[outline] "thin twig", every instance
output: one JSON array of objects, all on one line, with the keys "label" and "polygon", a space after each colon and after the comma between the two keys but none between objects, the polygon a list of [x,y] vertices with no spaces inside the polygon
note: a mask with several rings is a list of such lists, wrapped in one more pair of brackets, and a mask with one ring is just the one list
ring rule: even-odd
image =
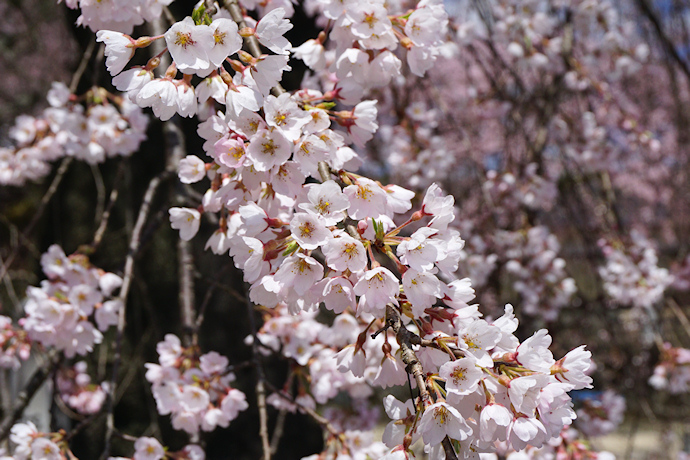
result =
[{"label": "thin twig", "polygon": [[180,286],[179,293],[179,297],[182,319],[183,335],[186,346],[190,346],[195,340],[196,334],[194,334],[195,328],[195,315],[194,306],[195,300],[193,274],[194,261],[189,242],[179,239],[177,244],[179,264],[178,271],[178,278]]},{"label": "thin twig", "polygon": [[342,432],[333,426],[329,420],[319,414],[314,410],[300,403],[293,398],[287,395],[283,392],[275,388],[270,382],[266,382],[266,386],[270,391],[294,405],[311,417],[324,428],[333,436],[342,440],[344,436]]},{"label": "thin twig", "polygon": [[[195,318],[195,302],[193,273],[194,269],[194,261],[190,242],[178,238],[177,246],[178,252],[178,265],[179,298],[183,330],[183,338],[185,346],[189,346],[194,342]],[[163,132],[165,137],[167,162],[166,168],[171,174],[176,172],[180,162],[185,154],[185,137],[180,125],[179,116],[169,121],[163,123]],[[177,182],[171,202],[184,202],[186,195],[183,185]]]},{"label": "thin twig", "polygon": [[272,435],[270,445],[270,451],[272,455],[276,454],[284,431],[284,427],[288,412],[286,408],[282,408],[279,412],[277,417],[275,426]]},{"label": "thin twig", "polygon": [[[15,315],[21,315],[23,310],[22,307],[21,302],[18,297],[15,291],[11,277],[5,277],[3,280],[7,293],[12,303]],[[4,265],[4,260],[0,255],[0,265]]]},{"label": "thin twig", "polygon": [[[197,315],[194,325],[193,335],[197,335],[204,320],[206,310],[212,299],[216,289],[223,285],[218,281],[227,275],[227,271],[233,266],[230,264],[226,264],[214,277],[211,281],[211,285],[207,290],[201,304],[198,308]],[[192,340],[196,343],[198,341],[196,337]],[[239,298],[243,298],[238,294],[234,293]]]},{"label": "thin twig", "polygon": [[[24,238],[28,237],[40,219],[47,205],[55,194],[67,171],[73,159],[72,157],[65,157],[62,161],[52,182],[47,191],[42,198],[40,203],[32,219],[25,229],[22,233]],[[0,269],[0,280],[4,278],[19,252],[19,246],[17,246],[8,257],[7,259]]]},{"label": "thin twig", "polygon": [[95,48],[96,42],[95,40],[91,40],[88,45],[82,56],[81,60],[76,70],[71,79],[69,87],[70,93],[74,94],[82,77]]},{"label": "thin twig", "polygon": [[257,377],[257,382],[255,387],[260,420],[260,427],[259,432],[262,444],[263,456],[263,460],[271,460],[271,451],[268,433],[268,422],[265,385],[266,385],[264,371],[261,362],[260,354],[258,348],[257,329],[254,317],[255,312],[251,301],[249,298],[249,291],[247,288],[246,295],[246,303],[249,319],[252,337],[252,355]]},{"label": "thin twig", "polygon": [[106,189],[102,174],[101,173],[99,167],[95,164],[91,165],[91,169],[97,191],[96,208],[94,220],[95,223],[100,222],[105,209]]},{"label": "thin twig", "polygon": [[662,25],[660,21],[649,5],[646,0],[637,0],[637,3],[643,13],[651,22],[657,34],[657,35],[666,51],[679,66],[685,75],[690,79],[690,65],[681,56],[674,45],[670,40],[668,36],[664,33]]},{"label": "thin twig", "polygon": [[690,336],[690,321],[683,311],[675,301],[674,299],[668,299],[668,304],[671,308],[673,312],[680,322],[684,329],[689,338]]},{"label": "thin twig", "polygon": [[112,371],[107,403],[107,416],[105,446],[101,458],[106,459],[109,454],[111,442],[114,431],[114,407],[117,388],[117,378],[122,355],[122,344],[126,322],[126,305],[133,274],[134,259],[139,249],[141,232],[147,219],[154,195],[162,180],[169,176],[170,172],[164,171],[150,181],[141,206],[139,212],[132,235],[126,260],[122,284],[119,297],[121,308],[119,312],[114,348],[114,353]]},{"label": "thin twig", "polygon": [[634,447],[636,435],[639,428],[640,417],[639,415],[635,415],[631,423],[630,430],[628,434],[627,445],[624,456],[624,460],[630,460],[634,451]]},{"label": "thin twig", "polygon": [[0,443],[2,443],[8,436],[12,427],[21,417],[25,409],[34,395],[60,362],[61,358],[59,353],[53,351],[49,354],[47,362],[37,369],[31,377],[25,387],[16,398],[16,402],[12,411],[5,416],[0,423]]},{"label": "thin twig", "polygon": [[102,410],[87,417],[82,420],[65,436],[64,441],[69,442],[70,440],[84,429],[94,424],[95,421],[106,413]]},{"label": "thin twig", "polygon": [[104,234],[114,205],[119,195],[119,184],[125,169],[125,162],[120,162],[109,198],[109,200],[102,214],[100,223],[94,235],[94,238],[89,248],[93,251],[100,245]]}]

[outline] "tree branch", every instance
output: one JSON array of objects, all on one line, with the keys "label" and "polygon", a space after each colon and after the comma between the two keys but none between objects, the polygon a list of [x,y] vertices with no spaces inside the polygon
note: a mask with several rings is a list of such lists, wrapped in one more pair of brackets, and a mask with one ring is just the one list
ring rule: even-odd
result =
[{"label": "tree branch", "polygon": [[13,410],[5,416],[0,424],[0,443],[2,443],[8,436],[12,427],[20,418],[34,395],[56,367],[62,358],[60,354],[54,350],[49,354],[48,361],[36,370],[29,380],[25,388],[18,394]]},{"label": "tree branch", "polygon": [[690,79],[690,66],[680,55],[674,45],[666,35],[659,20],[649,5],[646,0],[637,0],[637,3],[643,13],[649,20],[652,24],[664,48],[667,52],[680,67],[684,74]]},{"label": "tree branch", "polygon": [[132,235],[126,260],[122,284],[119,297],[121,307],[118,317],[117,330],[115,338],[113,364],[109,392],[108,390],[105,446],[101,458],[106,459],[109,454],[111,442],[114,431],[114,414],[115,396],[117,389],[117,378],[122,355],[122,344],[126,322],[126,305],[133,275],[134,259],[139,250],[141,233],[148,216],[155,193],[162,181],[170,176],[170,171],[164,171],[150,181],[141,206],[139,212]]},{"label": "tree branch", "polygon": [[[54,178],[46,193],[43,197],[32,219],[25,229],[22,233],[23,238],[26,239],[33,230],[40,219],[47,205],[55,194],[67,171],[73,159],[72,157],[65,157],[62,161]],[[2,265],[0,269],[0,280],[4,279],[9,269],[19,252],[19,246],[16,246],[12,253],[8,257]]]},{"label": "tree branch", "polygon": [[[240,30],[247,27],[244,20],[244,16],[237,0],[224,0],[224,7],[229,11],[232,18],[238,25]],[[262,55],[260,45],[255,36],[252,35],[244,38],[244,42],[253,57],[258,58]],[[278,83],[271,91],[277,96],[287,91]]]},{"label": "tree branch", "polygon": [[257,329],[254,317],[254,313],[253,305],[249,297],[249,291],[247,288],[246,293],[246,303],[249,319],[252,337],[252,356],[257,375],[257,382],[255,387],[260,420],[260,427],[259,432],[262,444],[263,456],[263,460],[271,460],[271,450],[268,432],[268,421],[266,401],[265,380],[265,376],[258,348]]},{"label": "tree branch", "polygon": [[[395,307],[390,304],[386,305],[386,328],[390,328],[395,334],[397,342],[400,346],[402,359],[408,373],[413,375],[418,387],[421,400],[424,408],[432,404],[432,400],[425,381],[423,368],[416,355],[412,347],[414,345],[421,345],[421,338],[408,330],[403,324],[399,313]],[[452,446],[450,439],[446,436],[442,442],[447,460],[459,460]]]},{"label": "tree branch", "polygon": [[291,397],[280,391],[268,382],[265,383],[268,389],[283,399],[293,404],[312,418],[323,427],[334,437],[341,439],[344,437],[343,433],[332,425],[329,420],[319,414],[314,410],[301,404]]}]

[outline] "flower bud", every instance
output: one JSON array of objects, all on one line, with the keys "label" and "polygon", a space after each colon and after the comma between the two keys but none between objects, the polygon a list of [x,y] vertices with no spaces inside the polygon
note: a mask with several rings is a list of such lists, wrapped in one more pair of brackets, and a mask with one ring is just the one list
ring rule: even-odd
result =
[{"label": "flower bud", "polygon": [[145,70],[150,71],[154,69],[159,66],[161,62],[160,57],[157,56],[152,58],[146,63]]},{"label": "flower bud", "polygon": [[177,74],[177,68],[175,63],[173,62],[167,69],[165,73],[165,77],[168,78],[175,78],[175,77]]},{"label": "flower bud", "polygon": [[135,41],[134,42],[134,47],[139,48],[149,47],[148,46],[155,40],[151,37],[145,36],[139,38]]},{"label": "flower bud", "polygon": [[243,37],[243,38],[247,38],[253,36],[255,33],[255,29],[250,27],[245,27],[239,30],[239,35]]},{"label": "flower bud", "polygon": [[392,348],[392,346],[387,342],[385,342],[382,346],[382,350],[384,354],[385,355],[387,356],[391,354]]},{"label": "flower bud", "polygon": [[237,54],[242,62],[249,64],[253,63],[255,61],[254,57],[250,54],[243,50],[239,50]]}]

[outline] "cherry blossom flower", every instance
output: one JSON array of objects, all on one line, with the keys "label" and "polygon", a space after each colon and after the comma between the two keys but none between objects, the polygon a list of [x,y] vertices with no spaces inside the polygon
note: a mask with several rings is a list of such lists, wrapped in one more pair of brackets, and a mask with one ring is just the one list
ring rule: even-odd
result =
[{"label": "cherry blossom flower", "polygon": [[255,35],[259,42],[270,50],[277,54],[286,54],[291,47],[290,42],[283,36],[287,31],[292,29],[293,25],[285,17],[287,12],[282,8],[276,8],[267,13],[258,23],[256,28]]},{"label": "cherry blossom flower", "polygon": [[312,250],[327,243],[332,237],[332,235],[318,215],[308,212],[296,213],[293,217],[290,223],[290,229],[293,237],[303,249]]},{"label": "cherry blossom flower", "polygon": [[329,267],[341,271],[349,270],[353,272],[358,272],[365,269],[368,261],[365,248],[362,243],[346,234],[341,234],[339,237],[330,239],[322,249],[326,258]]},{"label": "cherry blossom flower", "polygon": [[461,358],[456,360],[446,363],[439,368],[439,376],[443,378],[446,382],[446,391],[460,396],[471,394],[476,390],[483,375],[483,372],[475,366],[476,361],[471,358]]},{"label": "cherry blossom flower", "polygon": [[323,286],[323,290],[321,294],[325,305],[327,309],[331,310],[335,313],[341,313],[348,308],[355,308],[355,296],[352,283],[347,278],[341,277],[337,277],[333,278],[325,279],[317,286],[319,287]]},{"label": "cherry blossom flower", "polygon": [[366,271],[363,277],[354,285],[354,292],[361,297],[358,304],[358,314],[363,311],[371,313],[375,315],[381,315],[385,310],[386,304],[390,303],[399,304],[395,298],[399,290],[399,283],[397,279],[390,270],[383,267],[376,267],[376,268]]},{"label": "cherry blossom flower", "polygon": [[307,211],[320,215],[326,225],[334,225],[343,220],[345,217],[344,211],[349,208],[350,204],[347,198],[342,192],[340,187],[332,179],[319,184],[315,184],[309,185],[307,196],[309,203],[300,203],[298,207]]},{"label": "cherry blossom flower", "polygon": [[141,108],[151,107],[155,116],[159,118],[163,121],[169,120],[178,110],[178,92],[177,88],[170,79],[154,79],[141,87],[136,97],[136,102]]},{"label": "cherry blossom flower", "polygon": [[135,452],[133,460],[160,460],[164,458],[165,454],[165,450],[157,439],[149,437],[140,437],[134,443]]},{"label": "cherry blossom flower", "polygon": [[266,123],[280,130],[287,139],[294,141],[300,137],[301,133],[301,128],[311,120],[310,115],[303,110],[300,109],[289,93],[284,93],[279,96],[268,95],[264,101],[264,108]]},{"label": "cherry blossom flower", "polygon": [[368,217],[378,219],[381,215],[386,213],[387,207],[387,199],[385,191],[374,181],[364,178],[358,178],[357,184],[346,186],[343,191],[347,197],[350,203],[350,207],[347,213],[354,219],[359,220]]},{"label": "cherry blossom flower", "polygon": [[348,132],[353,140],[358,146],[362,146],[373,137],[373,133],[378,129],[377,116],[377,110],[376,105],[378,101],[374,100],[362,101],[354,107],[352,114],[352,118],[354,119],[354,124],[348,127]]},{"label": "cherry blossom flower", "polygon": [[279,166],[286,162],[289,158],[292,150],[290,141],[284,136],[280,130],[272,128],[270,129],[263,129],[259,131],[250,139],[250,143],[247,149],[247,155],[252,161],[253,166],[258,171],[267,171],[275,166]]},{"label": "cherry blossom flower", "polygon": [[418,429],[422,436],[425,444],[434,445],[440,444],[443,439],[447,436],[452,439],[460,441],[464,441],[472,434],[472,430],[467,424],[461,414],[453,407],[444,402],[436,402],[425,409],[418,425]]},{"label": "cherry blossom flower", "polygon": [[134,41],[128,36],[119,32],[108,30],[101,30],[96,33],[97,41],[106,44],[105,51],[107,71],[114,77],[120,74],[134,54],[135,50],[134,46]]},{"label": "cherry blossom flower", "polygon": [[216,68],[221,67],[226,58],[240,50],[242,45],[242,40],[238,32],[238,27],[236,23],[230,19],[224,18],[217,18],[212,21],[210,28],[213,39],[213,46],[207,50],[207,55],[212,67]]},{"label": "cherry blossom flower", "polygon": [[186,241],[190,240],[195,236],[199,229],[200,223],[200,212],[194,209],[174,207],[169,209],[170,220],[172,228],[175,229],[180,230],[180,238]]},{"label": "cherry blossom flower", "polygon": [[206,175],[206,165],[201,159],[194,155],[188,155],[183,159],[181,160],[178,169],[178,175],[182,183],[188,184],[197,182],[203,179]]},{"label": "cherry blossom flower", "polygon": [[285,285],[289,285],[297,294],[302,295],[323,277],[323,266],[311,257],[299,253],[284,260],[274,277],[277,287]]},{"label": "cherry blossom flower", "polygon": [[165,38],[168,49],[179,71],[188,74],[197,74],[203,77],[211,73],[211,64],[209,60],[208,53],[216,44],[216,40],[213,29],[206,25],[195,25],[192,17],[186,17],[184,20],[176,23],[165,33]]}]

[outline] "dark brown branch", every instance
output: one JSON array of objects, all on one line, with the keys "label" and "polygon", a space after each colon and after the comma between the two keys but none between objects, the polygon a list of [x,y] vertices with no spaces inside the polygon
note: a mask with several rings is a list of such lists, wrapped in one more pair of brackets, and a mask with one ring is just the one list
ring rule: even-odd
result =
[{"label": "dark brown branch", "polygon": [[649,5],[646,0],[637,0],[637,3],[644,15],[648,18],[656,32],[658,37],[666,51],[679,66],[685,75],[690,79],[690,67],[686,61],[681,57],[674,45],[664,32],[660,21]]},{"label": "dark brown branch", "polygon": [[[412,345],[421,345],[421,338],[408,330],[403,324],[399,312],[390,304],[386,306],[386,327],[390,329],[395,333],[396,339],[400,347],[402,360],[406,367],[407,372],[413,376],[416,381],[422,403],[425,408],[433,403],[425,381],[423,368],[416,355],[413,349]],[[446,436],[442,442],[447,460],[459,460],[452,446],[450,439]]]}]

